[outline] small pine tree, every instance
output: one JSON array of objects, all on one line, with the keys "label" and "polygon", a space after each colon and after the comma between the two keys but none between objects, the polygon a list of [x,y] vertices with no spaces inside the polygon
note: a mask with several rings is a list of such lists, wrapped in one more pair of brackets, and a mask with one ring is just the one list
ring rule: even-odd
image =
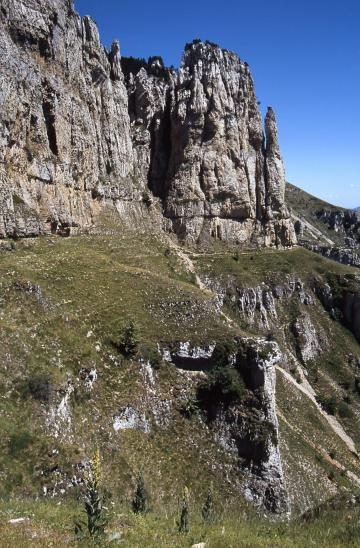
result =
[{"label": "small pine tree", "polygon": [[208,490],[207,496],[204,503],[202,510],[202,514],[203,520],[207,523],[213,523],[215,519],[215,511],[213,495],[213,488],[212,484],[211,484]]},{"label": "small pine tree", "polygon": [[141,514],[146,512],[148,504],[148,498],[144,483],[143,475],[139,473],[137,480],[137,484],[136,489],[132,503],[132,509],[135,514]]},{"label": "small pine tree", "polygon": [[128,325],[123,329],[118,346],[119,346],[119,349],[124,356],[129,357],[133,356],[135,353],[139,343],[139,331],[137,326],[134,321],[130,321]]},{"label": "small pine tree", "polygon": [[180,512],[180,518],[178,524],[178,531],[183,534],[185,534],[189,532],[189,491],[187,487],[185,487],[183,493]]},{"label": "small pine tree", "polygon": [[100,536],[104,534],[108,520],[105,509],[103,505],[103,498],[100,492],[101,472],[101,460],[99,451],[97,451],[90,463],[90,469],[85,481],[86,488],[84,504],[85,510],[87,517],[87,521],[81,520],[77,521],[75,525],[75,532],[77,536],[81,538],[85,537],[86,528],[91,537]]}]

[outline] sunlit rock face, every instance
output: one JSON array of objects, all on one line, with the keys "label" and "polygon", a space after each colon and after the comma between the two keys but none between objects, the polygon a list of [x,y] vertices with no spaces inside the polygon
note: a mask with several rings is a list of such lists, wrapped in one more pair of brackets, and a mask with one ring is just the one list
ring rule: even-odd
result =
[{"label": "sunlit rock face", "polygon": [[179,71],[155,71],[152,66],[144,67],[127,78],[130,99],[129,104],[135,145],[142,168],[154,192],[163,198],[165,214],[177,234],[186,240],[195,241],[211,236],[230,241],[244,243],[253,239],[266,245],[279,244],[290,245],[296,240],[284,200],[285,182],[284,168],[278,142],[276,119],[273,111],[270,107],[265,120],[266,140],[264,135],[252,78],[247,64],[241,61],[238,56],[213,44],[196,41],[186,46]]},{"label": "sunlit rock face", "polygon": [[[159,197],[164,215],[164,226],[188,242],[205,241],[212,237],[241,244],[291,245],[296,239],[284,200],[285,177],[278,142],[275,115],[270,108],[265,121],[265,137],[249,68],[236,55],[213,44],[197,40],[186,45],[180,70],[166,69],[161,58],[154,57],[145,62],[120,58],[120,44],[115,40],[108,52],[101,44],[97,27],[90,17],[81,18],[74,10],[72,0],[3,0],[0,15],[0,90],[0,236],[28,236],[52,232],[70,234],[74,228],[88,226],[107,201],[140,204],[145,192]],[[128,208],[122,206],[117,209],[126,212]]]},{"label": "sunlit rock face", "polygon": [[90,17],[81,18],[74,12],[72,2],[67,0],[5,0],[1,3],[0,22],[0,162],[0,234],[25,236],[90,224],[94,213],[99,209],[99,200],[104,197],[115,199],[131,199],[135,192],[129,175],[132,169],[132,147],[129,124],[127,95],[122,76],[119,53],[115,43],[109,55],[101,45],[96,25]]}]

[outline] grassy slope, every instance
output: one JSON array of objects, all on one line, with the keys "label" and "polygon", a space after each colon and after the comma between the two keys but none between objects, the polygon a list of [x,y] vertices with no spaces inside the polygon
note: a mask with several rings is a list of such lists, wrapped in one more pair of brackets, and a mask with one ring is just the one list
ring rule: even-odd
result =
[{"label": "grassy slope", "polygon": [[[136,320],[140,328],[142,349],[181,340],[204,343],[248,332],[236,323],[238,319],[231,309],[226,312],[237,320],[231,325],[216,312],[216,298],[210,291],[200,290],[164,236],[152,234],[149,226],[135,232],[113,224],[112,218],[104,219],[102,228],[90,234],[68,239],[42,238],[17,242],[15,250],[1,252],[0,259],[0,422],[3,434],[0,441],[1,496],[6,500],[11,496],[32,497],[51,484],[53,472],[58,473],[59,490],[66,481],[66,475],[74,474],[74,466],[90,455],[98,444],[103,454],[105,486],[117,504],[131,500],[136,472],[143,467],[154,510],[161,514],[168,508],[170,517],[182,486],[187,484],[191,486],[194,507],[198,507],[210,482],[214,482],[216,495],[238,509],[247,507],[239,495],[241,475],[234,473],[233,458],[212,441],[204,424],[195,417],[190,421],[179,414],[179,401],[192,385],[175,367],[163,365],[155,372],[158,402],[176,401],[170,410],[171,426],[160,428],[151,420],[151,435],[132,430],[113,432],[112,421],[119,409],[131,403],[147,414],[149,396],[139,364],[118,355],[111,342],[130,318]],[[292,387],[286,387],[278,380],[279,407],[287,422],[281,420],[281,433],[287,478],[297,487],[309,490],[308,503],[351,486],[335,469],[335,478],[328,477],[334,467],[319,460],[319,452],[308,440],[308,419],[314,424],[313,435],[324,450],[329,450],[331,433],[315,410],[311,412]],[[220,244],[212,255],[201,254],[193,259],[198,272],[221,280],[229,277],[248,287],[265,281],[281,282],[285,275],[295,274],[305,279],[326,275],[329,269],[338,274],[348,274],[353,269],[329,261],[302,249],[243,253],[238,261]],[[127,516],[129,545],[137,546],[142,534],[161,535],[163,546],[176,543],[172,518],[162,516],[159,523],[152,514],[144,523]],[[276,546],[279,530],[257,522],[259,539],[255,539],[252,525],[238,525],[224,516],[227,546],[239,546],[239,539],[251,539],[251,545],[264,545],[267,534]],[[40,506],[31,506],[39,538],[49,530],[63,540],[72,510],[68,505],[57,510],[50,505],[42,522]],[[71,400],[71,424],[61,423],[63,433],[54,439],[54,426],[46,426],[46,420],[65,392],[69,379],[76,384]],[[48,402],[40,402],[26,392],[29,380],[40,373],[50,377],[52,391]],[[91,393],[77,380],[79,368],[97,368],[98,378]],[[359,472],[359,464],[353,461],[347,449],[336,440],[337,459],[348,469]],[[331,327],[353,352],[358,352],[358,344],[342,326]],[[5,535],[14,535],[14,544],[29,533],[6,525],[6,514],[3,520]],[[222,544],[221,529],[217,527],[210,533],[213,547]],[[41,294],[26,290],[28,282],[39,285]],[[294,505],[305,505],[294,496]],[[294,432],[293,425],[300,426],[301,432]],[[4,502],[4,511],[14,503]],[[198,524],[197,539],[203,533]],[[295,453],[302,456],[296,463]],[[357,423],[351,420],[350,429]]]},{"label": "grassy slope", "polygon": [[[320,199],[289,183],[286,184],[286,201],[287,203],[297,216],[304,219],[316,228],[326,237],[331,239],[335,244],[342,245],[344,244],[342,236],[338,234],[333,230],[329,229],[327,225],[320,220],[317,219],[315,213],[320,210],[325,209],[329,211],[345,211],[344,208],[330,204]],[[310,241],[312,238],[306,229],[305,231],[305,237],[309,237]]]},{"label": "grassy slope", "polygon": [[[0,472],[4,480],[1,487],[3,497],[10,493],[36,494],[42,486],[52,483],[39,470],[58,468],[61,475],[71,472],[71,466],[90,454],[98,443],[102,447],[113,492],[123,483],[132,488],[131,480],[138,469],[156,462],[156,475],[148,474],[158,498],[175,496],[178,489],[175,480],[182,475],[185,482],[206,486],[211,479],[217,480],[216,466],[219,449],[208,440],[201,427],[191,424],[181,417],[177,409],[170,409],[178,422],[165,432],[154,424],[151,437],[137,431],[113,432],[112,421],[119,409],[134,402],[140,410],[147,411],[147,394],[139,364],[130,360],[123,360],[111,344],[128,320],[135,320],[140,328],[142,350],[178,340],[204,342],[234,335],[234,331],[215,312],[212,293],[199,291],[162,239],[143,233],[120,230],[68,239],[55,238],[20,241],[14,251],[4,252],[0,257],[1,302],[0,347],[1,372],[0,377],[0,418],[3,434],[1,439]],[[75,382],[75,391],[71,399],[72,417],[71,429],[63,420],[60,424],[65,433],[54,440],[54,428],[43,425],[65,392],[69,379]],[[186,389],[186,382],[176,369],[169,366],[155,373],[159,389],[158,400],[167,402]],[[30,379],[44,374],[49,377],[53,391],[49,402],[40,402],[25,393]],[[91,393],[75,380],[81,368],[90,370],[96,366],[98,378]],[[41,286],[41,303],[34,293],[19,289],[29,282]],[[197,463],[192,469],[184,465],[190,459]],[[222,465],[230,459],[224,454],[220,459]],[[115,479],[111,478],[110,467],[116,470]],[[192,431],[192,443],[188,443],[188,433]]]},{"label": "grassy slope", "polygon": [[[190,547],[195,543],[204,542],[212,548],[265,547],[263,546],[301,548],[307,545],[334,548],[341,548],[345,546],[359,546],[359,538],[358,505],[349,503],[347,499],[335,499],[332,503],[320,508],[316,514],[306,520],[300,519],[289,522],[270,522],[252,512],[243,513],[228,511],[225,517],[220,513],[215,523],[210,525],[203,525],[197,508],[191,505],[190,516],[190,532],[185,535],[177,533],[176,522],[178,515],[175,507],[163,513],[151,512],[144,516],[133,516],[127,507],[115,505],[110,511],[111,519],[109,530],[120,534],[125,546],[135,548],[145,546],[151,548],[164,548],[169,546],[181,548]],[[89,540],[75,544],[72,529],[73,520],[78,516],[78,507],[68,504],[59,505],[51,501],[46,503],[42,502],[24,503],[15,502],[10,506],[0,507],[0,534],[7,547],[24,546],[62,546],[67,545],[90,546]],[[7,520],[22,516],[28,518],[23,524],[10,525]],[[110,545],[100,540],[94,545],[101,546]],[[217,511],[222,507],[216,502]]]}]

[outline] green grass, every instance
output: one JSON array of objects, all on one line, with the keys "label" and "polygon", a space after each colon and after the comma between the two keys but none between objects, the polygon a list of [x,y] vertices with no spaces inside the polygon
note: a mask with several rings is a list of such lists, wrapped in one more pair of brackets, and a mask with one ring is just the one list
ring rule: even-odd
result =
[{"label": "green grass", "polygon": [[[314,546],[334,548],[360,545],[358,513],[358,505],[349,503],[346,497],[325,505],[312,515],[295,520],[279,522],[268,521],[255,513],[245,510],[235,513],[232,508],[225,508],[216,501],[218,516],[214,523],[207,525],[202,522],[199,509],[190,502],[190,531],[186,534],[178,534],[176,522],[178,515],[176,506],[160,512],[151,512],[145,515],[136,516],[130,512],[126,506],[109,505],[110,521],[107,531],[110,537],[115,534],[122,540],[111,543],[100,539],[92,544],[89,540],[76,543],[73,531],[74,520],[81,512],[81,504],[57,504],[51,501],[35,502],[13,502],[0,506],[0,533],[3,546],[62,546],[66,545],[91,546],[123,545],[133,548],[145,546],[150,548],[175,547],[183,548],[191,546],[195,543],[204,542],[211,548],[264,547],[274,546],[299,548],[305,546]],[[26,521],[15,526],[8,521],[17,517],[26,517]]]},{"label": "green grass", "polygon": [[203,254],[195,258],[195,262],[200,272],[209,274],[218,279],[223,280],[229,277],[236,277],[242,287],[249,285],[253,287],[261,282],[272,283],[283,282],[286,275],[290,275],[305,279],[317,275],[323,276],[330,271],[335,275],[357,274],[357,270],[349,266],[339,264],[302,248],[294,248],[287,250],[275,250],[267,249],[259,251],[250,251],[239,253],[239,259],[235,261],[231,254],[218,254],[220,255]]},{"label": "green grass", "polygon": [[[156,396],[147,389],[139,362],[141,355],[180,341],[190,341],[194,344],[224,341],[245,333],[232,310],[224,310],[236,320],[231,324],[218,312],[216,294],[195,286],[193,273],[187,270],[166,237],[146,231],[124,230],[105,218],[102,229],[71,238],[47,237],[16,242],[15,250],[2,251],[0,255],[0,473],[0,495],[4,500],[4,510],[14,505],[14,498],[37,497],[46,487],[50,493],[56,479],[58,508],[51,503],[31,504],[39,543],[48,542],[50,532],[58,545],[72,538],[72,514],[78,490],[73,488],[66,503],[60,494],[74,474],[81,476],[81,465],[98,445],[104,458],[104,485],[117,505],[130,500],[138,472],[142,469],[152,497],[153,512],[142,521],[129,514],[126,507],[117,511],[125,514],[124,536],[128,546],[182,546],[208,535],[213,546],[264,545],[280,542],[279,530],[266,522],[259,524],[259,536],[254,536],[253,527],[243,512],[246,506],[240,494],[244,478],[235,456],[215,442],[209,428],[197,415],[187,418],[181,412],[187,397],[195,396],[198,378],[187,378],[173,365],[158,362],[155,370]],[[336,264],[302,249],[283,251],[264,250],[239,253],[238,260],[234,260],[232,251],[219,244],[212,254],[190,255],[199,274],[208,275],[221,282],[230,280],[239,286],[252,287],[265,281],[272,284],[283,283],[286,274],[310,281],[314,275],[325,278],[329,269],[340,275],[352,272],[351,268]],[[220,500],[228,500],[232,508],[221,524],[206,531],[196,517],[190,538],[178,537],[174,529],[174,508],[184,484],[191,488],[195,515],[199,515],[200,503],[212,481]],[[280,405],[287,418],[298,415],[303,431],[307,431],[307,420],[311,425],[312,438],[325,427],[315,410],[308,410],[305,402],[298,405],[296,392],[286,401],[279,383]],[[113,431],[114,417],[129,403],[144,413],[151,426],[150,434],[135,430]],[[131,319],[139,326],[140,352],[136,359],[125,359],[112,344]],[[315,462],[316,451],[301,436],[288,432],[286,440],[295,450],[283,453],[295,475],[308,472],[292,459],[298,454],[305,455],[305,462]],[[71,425],[61,424],[64,431],[55,438],[53,426],[47,421],[68,388],[68,383],[74,383],[71,398]],[[33,522],[17,528],[3,524],[8,545],[25,543]],[[357,343],[334,321],[333,342],[343,341],[348,351],[357,352]],[[326,463],[313,468],[319,472],[319,481],[314,483],[311,502],[317,501],[330,469]],[[96,368],[98,377],[91,391],[85,388],[79,371]],[[287,323],[299,313],[293,302],[285,304],[278,320]],[[149,412],[155,398],[161,416],[170,416],[169,425],[159,425]],[[358,466],[341,445],[337,450],[340,461],[356,471]],[[318,307],[315,312],[320,324],[333,321]],[[335,477],[334,486],[352,488],[343,478]],[[353,418],[343,417],[344,423],[351,421],[354,431],[359,423]],[[329,366],[320,367],[337,381]],[[324,448],[331,433],[327,431],[322,437]],[[114,516],[114,527],[123,520]],[[333,493],[327,483],[326,497]]]}]

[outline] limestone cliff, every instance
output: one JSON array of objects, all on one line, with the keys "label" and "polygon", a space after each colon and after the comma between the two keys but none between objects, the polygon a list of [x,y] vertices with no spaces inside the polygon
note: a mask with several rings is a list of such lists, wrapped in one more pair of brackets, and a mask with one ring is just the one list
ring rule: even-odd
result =
[{"label": "limestone cliff", "polygon": [[117,203],[121,212],[126,212],[125,203],[140,204],[145,192],[160,197],[166,226],[182,238],[192,242],[204,241],[212,236],[236,243],[254,243],[262,245],[291,245],[296,240],[284,199],[285,181],[274,112],[270,108],[265,121],[266,139],[263,134],[262,122],[248,66],[234,54],[215,45],[197,40],[186,46],[179,71],[166,69],[159,57],[150,58],[149,63],[121,63],[118,41],[107,52],[101,44],[97,27],[90,17],[80,18],[74,10],[72,0],[2,0],[0,18],[1,73],[0,80],[0,236],[28,236],[51,232],[70,233],[73,227],[83,227],[92,223],[93,217],[108,202]]},{"label": "limestone cliff", "polygon": [[273,110],[269,107],[265,122],[266,132],[266,145],[252,79],[247,63],[242,62],[238,56],[211,43],[196,40],[186,46],[181,66],[177,72],[163,70],[160,75],[150,66],[141,68],[134,76],[132,72],[127,79],[130,99],[129,104],[134,146],[139,158],[149,161],[145,170],[150,186],[164,201],[164,212],[175,232],[186,240],[195,241],[212,236],[237,243],[248,242],[253,239],[269,245],[276,243],[291,244],[296,240],[285,203],[285,174],[278,143],[276,122]]},{"label": "limestone cliff", "polygon": [[70,0],[2,0],[0,16],[0,38],[1,62],[0,87],[0,235],[26,236],[91,224],[92,213],[97,210],[99,197],[128,200],[133,197],[134,189],[130,176],[132,164],[132,146],[130,137],[127,99],[116,47],[108,54],[101,45],[96,24],[88,17],[81,19],[74,11]]}]

